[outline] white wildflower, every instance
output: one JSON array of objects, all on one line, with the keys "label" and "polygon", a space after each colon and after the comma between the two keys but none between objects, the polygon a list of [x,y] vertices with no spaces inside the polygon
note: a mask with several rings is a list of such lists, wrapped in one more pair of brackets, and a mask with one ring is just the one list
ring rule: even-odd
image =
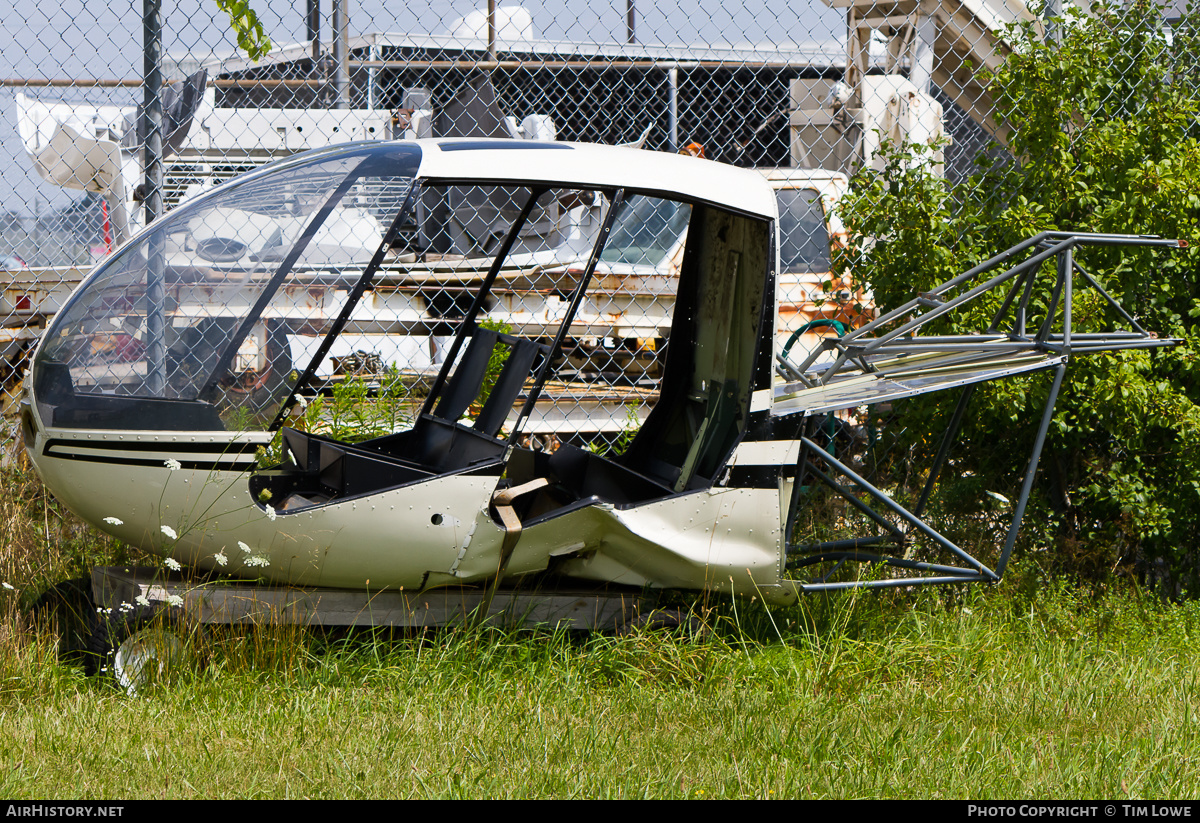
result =
[{"label": "white wildflower", "polygon": [[986,491],[986,494],[996,500],[1003,504],[1009,504],[1010,502],[1009,498],[997,492],[991,491]]},{"label": "white wildflower", "polygon": [[244,562],[246,566],[255,567],[266,567],[270,565],[269,561],[267,558],[260,556],[253,555],[245,559]]},{"label": "white wildflower", "polygon": [[145,607],[149,607],[151,604],[145,594],[139,594],[135,599],[138,604]]},{"label": "white wildflower", "polygon": [[0,583],[4,589],[11,590],[15,590],[15,587],[6,581]]},{"label": "white wildflower", "polygon": [[214,555],[214,560],[221,566],[227,565],[228,559],[226,555],[222,552],[219,552]]},{"label": "white wildflower", "polygon": [[238,546],[244,553],[249,554],[253,551],[251,549],[244,541],[238,541]]},{"label": "white wildflower", "polygon": [[271,521],[275,521],[277,517],[277,513],[275,509],[269,505],[264,506],[268,519]]},{"label": "white wildflower", "polygon": [[118,526],[123,525],[124,521],[116,517],[106,517],[102,519],[106,523],[113,526]]},{"label": "white wildflower", "polygon": [[172,471],[179,471],[182,467],[181,463],[177,459],[169,458],[164,461],[165,466]]},{"label": "white wildflower", "polygon": [[167,525],[162,525],[161,528],[162,533],[167,537],[172,540],[177,539],[178,536],[175,530],[171,527]]},{"label": "white wildflower", "polygon": [[302,395],[297,395],[295,399],[296,399],[296,405],[299,410],[303,412],[307,409],[308,403],[307,398]]},{"label": "white wildflower", "polygon": [[182,596],[173,594],[167,596],[166,601],[168,605],[176,607],[182,607],[184,603]]},{"label": "white wildflower", "polygon": [[171,557],[164,558],[163,565],[169,569],[173,571],[181,571],[181,565],[175,559]]},{"label": "white wildflower", "polygon": [[119,607],[122,612],[128,612],[133,610],[134,605],[128,602],[122,602]]}]

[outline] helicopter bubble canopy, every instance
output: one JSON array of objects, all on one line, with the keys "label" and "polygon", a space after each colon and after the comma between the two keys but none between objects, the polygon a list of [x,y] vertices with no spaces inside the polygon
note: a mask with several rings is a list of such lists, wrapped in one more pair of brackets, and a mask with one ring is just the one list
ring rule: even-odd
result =
[{"label": "helicopter bubble canopy", "polygon": [[385,230],[412,187],[420,152],[395,148],[385,154],[360,146],[307,155],[236,181],[184,205],[157,221],[95,270],[58,315],[46,335],[33,366],[34,395],[43,424],[56,427],[107,429],[219,430],[250,427],[291,391],[298,376],[287,335],[303,323],[303,294],[341,295],[360,277],[380,246]]},{"label": "helicopter bubble canopy", "polygon": [[[650,272],[677,250],[688,225],[691,206],[684,200],[722,202],[731,190],[723,169],[701,184],[673,156],[558,143],[464,140],[353,144],[300,155],[234,181],[186,203],[152,224],[93,272],[56,317],[36,355],[32,369],[34,410],[44,428],[146,431],[261,431],[278,427],[278,415],[300,383],[329,364],[331,343],[342,333],[412,336],[414,321],[401,313],[354,311],[382,267],[409,284],[431,278],[441,289],[420,306],[428,349],[459,325],[479,283],[492,268],[502,277],[522,276],[528,288],[569,292],[568,270],[577,277],[599,241],[597,233],[613,196],[628,180],[665,193],[660,197],[629,192],[613,224],[611,241],[597,253],[599,264],[636,263]],[[756,188],[740,196],[740,209],[773,217],[770,191]],[[518,218],[522,222],[500,262],[496,258]],[[647,239],[646,213],[654,216],[655,236]],[[534,190],[538,194],[525,214],[522,209]]]}]

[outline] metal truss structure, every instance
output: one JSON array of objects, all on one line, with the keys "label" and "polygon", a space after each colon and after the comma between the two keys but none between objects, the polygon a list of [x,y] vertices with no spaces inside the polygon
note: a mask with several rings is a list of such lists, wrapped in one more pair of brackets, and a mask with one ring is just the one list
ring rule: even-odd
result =
[{"label": "metal truss structure", "polygon": [[[1086,245],[1184,247],[1186,242],[1155,237],[1043,231],[840,338],[828,338],[799,364],[778,354],[777,373],[786,380],[775,391],[774,414],[809,417],[809,431],[801,440],[786,534],[793,535],[796,515],[812,482],[830,489],[881,528],[883,534],[787,546],[789,569],[823,569],[801,585],[806,590],[998,581],[1004,573],[1022,521],[1070,355],[1166,347],[1180,342],[1146,331],[1075,258],[1075,250]],[[925,516],[931,493],[947,461],[974,390],[981,382],[1040,371],[1053,371],[1052,382],[999,559],[993,570],[933,527]],[[952,388],[962,388],[917,505],[910,511],[812,439],[820,416],[834,411],[901,399]],[[919,335],[922,328],[1002,289],[1004,297],[985,332],[968,335]],[[1075,287],[1094,289],[1108,308],[1130,327],[1128,331],[1076,332],[1071,325]],[[880,563],[912,574],[847,582],[830,579],[850,563]],[[1039,273],[1053,260],[1055,273],[1044,317],[1032,327],[1031,306]],[[923,537],[954,559],[948,564],[925,562],[908,556],[915,535]],[[855,494],[856,487],[870,502]]]}]

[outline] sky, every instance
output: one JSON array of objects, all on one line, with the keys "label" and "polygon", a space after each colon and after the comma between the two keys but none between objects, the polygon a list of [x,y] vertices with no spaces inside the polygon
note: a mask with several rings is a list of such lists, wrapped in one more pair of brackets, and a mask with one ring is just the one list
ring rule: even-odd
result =
[{"label": "sky", "polygon": [[[136,79],[142,74],[141,0],[102,2],[95,0],[18,0],[0,7],[0,78],[71,78]],[[844,39],[844,14],[817,0],[747,0],[660,2],[639,1],[636,30],[639,42],[660,44],[725,45],[800,43]],[[82,195],[40,181],[25,155],[16,131],[15,94],[19,89],[0,88],[0,210],[31,214],[37,209],[59,208]],[[530,0],[521,4],[531,13],[536,35],[542,39],[600,43],[624,42],[626,0]],[[411,4],[378,0],[349,0],[351,35],[379,32],[447,34],[456,20],[487,3],[476,0],[430,0]],[[231,55],[237,47],[226,17],[214,0],[164,0],[164,52],[173,56]],[[279,46],[304,40],[304,0],[250,0],[273,42]],[[131,105],[140,100],[140,89],[97,89],[93,90],[29,89],[24,92],[49,100]],[[326,38],[331,0],[320,0]]]}]

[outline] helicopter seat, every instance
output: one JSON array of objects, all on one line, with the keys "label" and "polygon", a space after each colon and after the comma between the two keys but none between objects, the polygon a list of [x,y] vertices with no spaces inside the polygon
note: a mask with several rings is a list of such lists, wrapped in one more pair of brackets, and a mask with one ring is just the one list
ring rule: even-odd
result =
[{"label": "helicopter seat", "polygon": [[[502,458],[506,445],[500,433],[530,374],[537,370],[549,351],[549,346],[530,340],[483,329],[476,329],[458,367],[448,380],[432,413],[422,413],[410,430],[359,444],[362,449],[399,460],[433,474],[441,474],[460,470]],[[477,403],[485,391],[485,383],[494,354],[499,345],[507,347],[507,356],[482,404]],[[481,409],[471,424],[462,420],[473,404]]]}]

